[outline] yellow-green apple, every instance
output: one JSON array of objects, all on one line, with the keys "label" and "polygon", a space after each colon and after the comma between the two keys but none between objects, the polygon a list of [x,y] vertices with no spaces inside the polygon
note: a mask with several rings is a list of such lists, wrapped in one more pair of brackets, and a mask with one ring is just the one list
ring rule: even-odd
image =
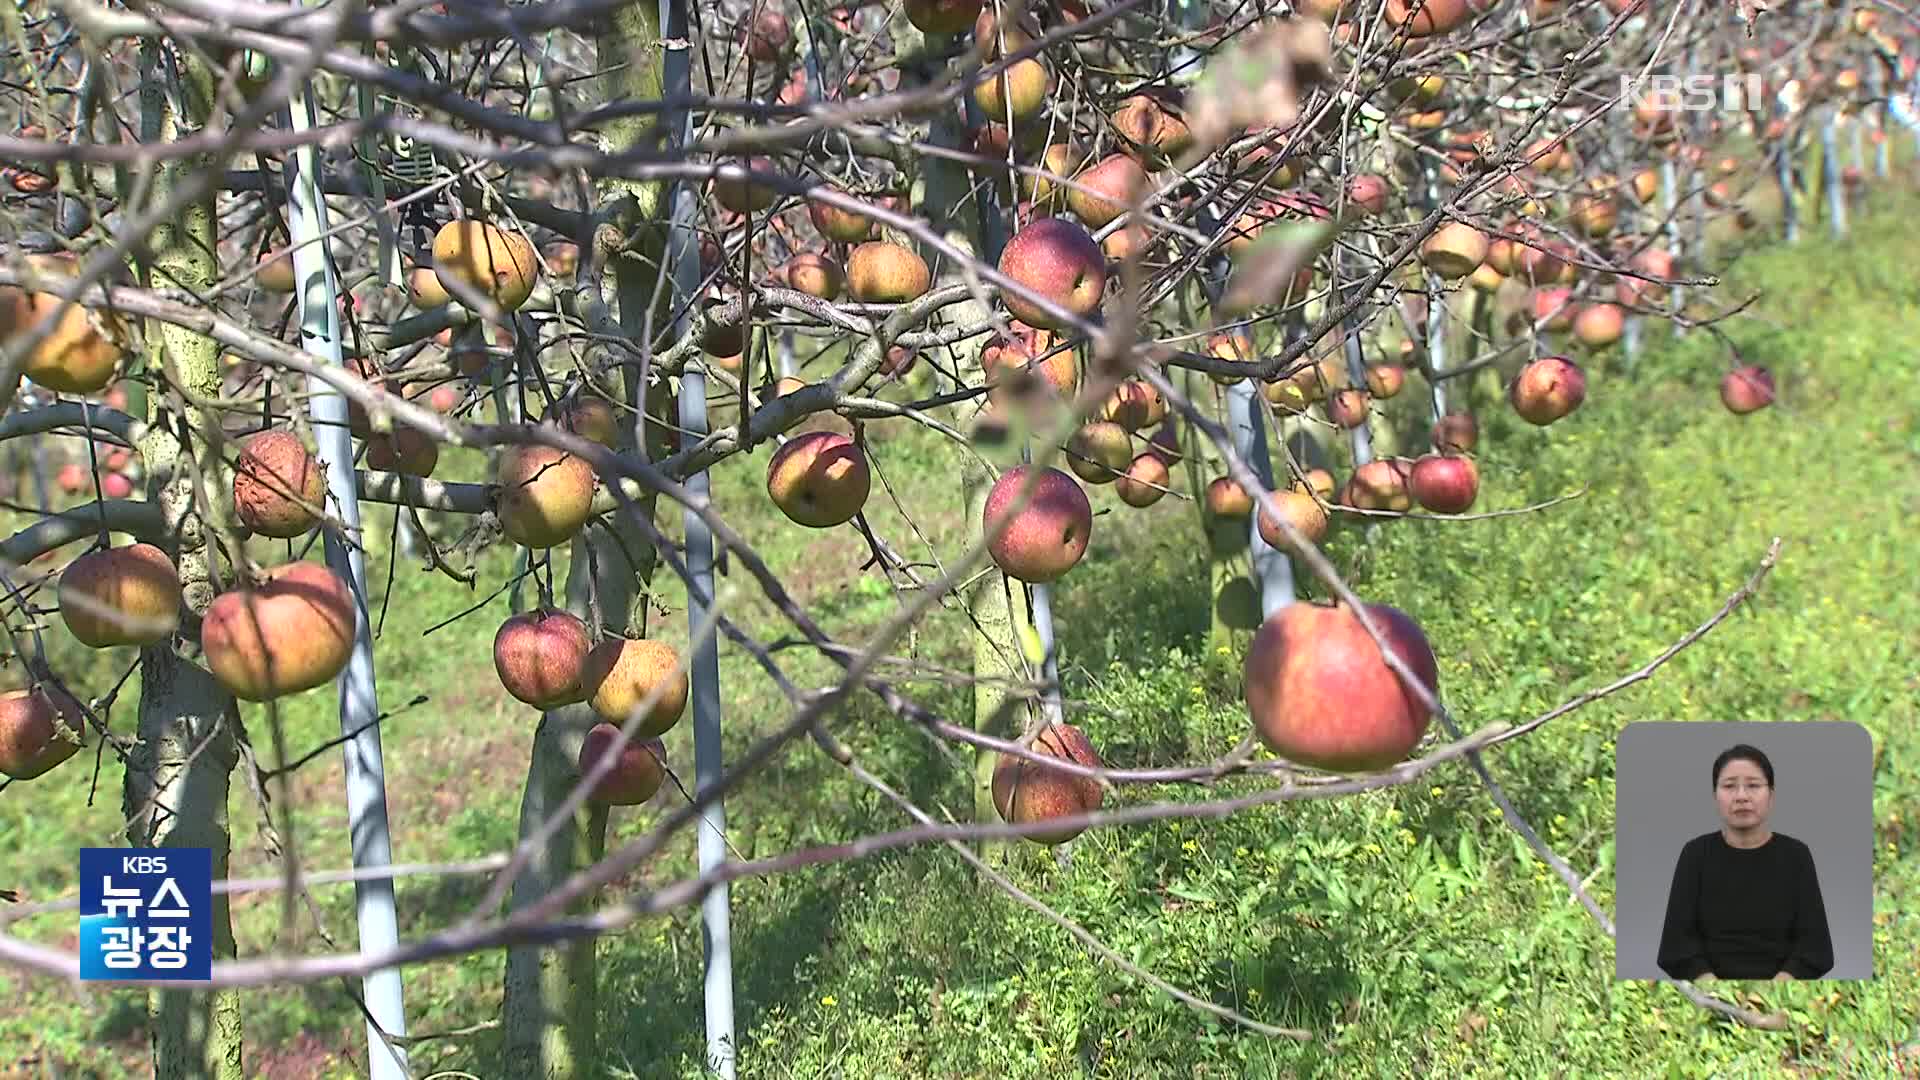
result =
[{"label": "yellow-green apple", "polygon": [[432,247],[435,272],[449,295],[457,297],[463,290],[485,296],[505,311],[517,309],[531,294],[540,271],[534,244],[521,232],[504,230],[488,222],[466,219],[446,222],[435,234]]},{"label": "yellow-green apple", "polygon": [[1258,510],[1258,528],[1260,536],[1269,547],[1284,551],[1298,550],[1285,534],[1280,522],[1286,522],[1313,544],[1320,544],[1327,535],[1329,524],[1327,512],[1310,492],[1296,487],[1274,492],[1271,496],[1272,505],[1262,504]]},{"label": "yellow-green apple", "polygon": [[973,85],[972,96],[984,116],[990,121],[1006,123],[1010,117],[1015,123],[1032,118],[1043,109],[1052,85],[1052,77],[1044,62],[1036,57],[1028,57],[1016,62],[1006,69],[985,78]]},{"label": "yellow-green apple", "polygon": [[847,261],[846,276],[849,291],[856,300],[868,303],[906,303],[923,296],[930,286],[930,273],[924,260],[909,248],[887,241],[870,241],[854,247]]},{"label": "yellow-green apple", "polygon": [[1469,276],[1485,259],[1490,248],[1486,235],[1473,226],[1464,222],[1450,221],[1441,226],[1423,242],[1420,248],[1420,261],[1444,279],[1455,280]]},{"label": "yellow-green apple", "polygon": [[[809,216],[814,226],[826,239],[839,243],[856,243],[870,239],[873,227],[873,220],[864,214],[841,208],[823,201],[809,200],[808,205]],[[837,189],[824,189],[839,195],[847,194]]]},{"label": "yellow-green apple", "polygon": [[58,586],[59,606],[64,623],[81,643],[94,648],[128,645],[148,646],[168,640],[176,628],[182,596],[179,577],[166,553],[150,543],[137,543],[126,546],[92,551],[73,560],[62,573]]},{"label": "yellow-green apple", "polygon": [[497,514],[502,530],[511,540],[530,548],[551,548],[566,542],[579,532],[591,516],[596,477],[593,468],[585,460],[558,448],[536,444],[506,446],[501,452],[496,469],[496,482],[500,489]]},{"label": "yellow-green apple", "polygon": [[1101,484],[1115,481],[1128,466],[1134,455],[1129,431],[1119,424],[1109,421],[1094,421],[1082,426],[1071,438],[1066,449],[1070,467],[1075,474],[1088,483]]},{"label": "yellow-green apple", "polygon": [[1033,167],[1045,175],[1021,173],[1019,179],[1022,194],[1033,206],[1036,213],[1048,213],[1065,208],[1067,189],[1062,180],[1072,174],[1077,158],[1071,145],[1066,143],[1054,143],[1047,146]]},{"label": "yellow-green apple", "polygon": [[[111,384],[123,354],[124,330],[116,315],[107,309],[91,310],[48,292],[30,292],[12,285],[0,287],[0,341],[11,342],[47,321],[50,328],[40,342],[20,360],[19,372],[46,389],[73,394],[95,394]],[[23,261],[43,275],[72,278],[79,269],[72,256],[29,256]]]},{"label": "yellow-green apple", "polygon": [[676,724],[684,712],[690,690],[687,670],[678,666],[678,655],[670,645],[652,640],[609,637],[590,650],[582,675],[582,688],[595,713],[612,724],[625,724],[630,714],[639,709],[651,694],[658,694],[641,719],[635,733],[641,738],[659,737]]}]

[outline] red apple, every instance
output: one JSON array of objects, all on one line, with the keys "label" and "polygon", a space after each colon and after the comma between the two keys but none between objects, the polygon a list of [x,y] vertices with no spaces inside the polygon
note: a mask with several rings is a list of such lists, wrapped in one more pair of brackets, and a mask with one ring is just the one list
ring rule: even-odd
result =
[{"label": "red apple", "polygon": [[1477,467],[1471,458],[1456,455],[1428,454],[1415,461],[1409,477],[1409,488],[1414,499],[1423,507],[1436,513],[1457,514],[1470,509],[1476,499],[1479,481]]},{"label": "red apple", "polygon": [[1115,491],[1121,500],[1131,506],[1139,508],[1151,505],[1163,497],[1171,481],[1169,462],[1157,452],[1149,451],[1136,456],[1123,474],[1115,480]]},{"label": "red apple", "polygon": [[1719,392],[1722,402],[1729,411],[1739,415],[1752,413],[1770,405],[1775,400],[1775,383],[1770,371],[1763,366],[1746,365],[1729,372],[1722,379]]},{"label": "red apple", "polygon": [[[589,794],[589,801],[602,805],[639,805],[651,799],[665,781],[665,744],[658,738],[643,738],[635,736],[623,746],[614,764],[599,780]],[[612,723],[600,722],[588,731],[583,740],[578,767],[582,779],[609,753],[621,729]]]},{"label": "red apple", "polygon": [[[1090,777],[1080,776],[1024,758],[999,753],[992,775],[991,787],[995,808],[1004,821],[1022,826],[1097,811],[1104,801],[1100,783]],[[1073,725],[1053,724],[1037,735],[1030,747],[1037,753],[1091,767],[1101,767],[1102,761],[1082,731]],[[1063,843],[1082,832],[1084,827],[1056,828],[1031,832],[1029,839],[1051,846]]]},{"label": "red apple", "polygon": [[1586,378],[1582,369],[1567,357],[1550,356],[1537,359],[1526,366],[1510,386],[1509,399],[1516,412],[1524,419],[1537,426],[1546,426],[1574,412],[1584,400],[1586,392]]},{"label": "red apple", "polygon": [[510,616],[498,629],[493,643],[494,666],[504,688],[517,700],[543,710],[581,701],[584,697],[582,679],[586,658],[592,647],[586,623],[564,610],[547,608]]},{"label": "red apple", "polygon": [[1237,519],[1248,517],[1254,510],[1253,499],[1240,483],[1229,476],[1220,476],[1210,482],[1204,494],[1205,506],[1210,516],[1217,518]]},{"label": "red apple", "polygon": [[831,528],[851,520],[863,507],[870,493],[871,475],[864,451],[851,437],[838,431],[816,430],[791,438],[770,458],[766,484],[770,497],[792,521],[811,528]]},{"label": "red apple", "polygon": [[1029,474],[1035,471],[1035,465],[1021,465],[1003,472],[988,493],[982,521],[990,534],[995,523],[1011,514],[1011,522],[989,545],[989,555],[1005,575],[1028,583],[1041,584],[1055,580],[1076,565],[1085,554],[1090,538],[1093,511],[1086,494],[1072,477],[1054,468],[1040,469],[1032,494],[1022,503],[1017,501]]},{"label": "red apple", "polygon": [[[1430,722],[1430,711],[1387,663],[1377,643],[1347,605],[1323,606],[1299,600],[1282,608],[1264,621],[1254,637],[1244,665],[1244,692],[1256,735],[1270,750],[1290,761],[1329,771],[1356,772],[1380,770],[1402,761],[1418,745]],[[1438,692],[1437,663],[1423,631],[1407,614],[1384,604],[1365,604],[1364,611],[1385,640],[1389,649],[1432,694]]]},{"label": "red apple", "polygon": [[1465,452],[1473,450],[1477,444],[1479,431],[1476,417],[1469,413],[1455,413],[1445,415],[1435,422],[1431,434],[1431,442],[1435,449],[1444,452]]},{"label": "red apple", "polygon": [[[1106,260],[1101,248],[1086,230],[1063,218],[1047,217],[1036,220],[1014,235],[1005,245],[998,267],[1009,279],[1083,319],[1098,311],[1106,283]],[[1009,290],[1003,292],[1003,299],[1011,316],[1029,325],[1044,329],[1058,329],[1070,324],[1054,318],[1030,300]]]}]

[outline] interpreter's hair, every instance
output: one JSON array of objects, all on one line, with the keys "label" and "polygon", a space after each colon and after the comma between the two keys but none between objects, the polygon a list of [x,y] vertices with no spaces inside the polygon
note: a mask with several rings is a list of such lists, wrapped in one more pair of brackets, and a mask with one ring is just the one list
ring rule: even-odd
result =
[{"label": "interpreter's hair", "polygon": [[1735,745],[1720,753],[1713,763],[1713,785],[1717,787],[1720,774],[1729,762],[1742,759],[1755,763],[1763,772],[1769,788],[1773,788],[1775,781],[1774,769],[1767,755],[1756,747],[1744,743]]}]

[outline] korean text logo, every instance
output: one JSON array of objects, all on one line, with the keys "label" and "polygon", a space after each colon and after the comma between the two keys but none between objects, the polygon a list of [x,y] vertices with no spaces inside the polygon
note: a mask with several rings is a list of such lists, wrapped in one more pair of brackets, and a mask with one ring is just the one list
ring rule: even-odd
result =
[{"label": "korean text logo", "polygon": [[205,848],[84,848],[80,850],[81,900],[80,933],[81,976],[83,980],[143,979],[177,981],[206,981],[211,975],[211,851]]}]

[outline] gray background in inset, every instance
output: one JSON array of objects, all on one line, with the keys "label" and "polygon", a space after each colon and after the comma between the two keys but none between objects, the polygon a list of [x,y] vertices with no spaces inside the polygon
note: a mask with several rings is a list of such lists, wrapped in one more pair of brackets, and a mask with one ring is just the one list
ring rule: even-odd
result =
[{"label": "gray background in inset", "polygon": [[1771,829],[1806,842],[1814,859],[1833,946],[1835,964],[1823,979],[1871,979],[1873,906],[1872,735],[1853,722],[1720,722],[1644,721],[1627,724],[1616,743],[1616,979],[1668,979],[1656,960],[1674,866],[1683,845],[1693,837],[1722,828],[1712,789],[1712,762],[1724,750],[1741,742],[1758,748],[1770,758],[1775,774]]}]

